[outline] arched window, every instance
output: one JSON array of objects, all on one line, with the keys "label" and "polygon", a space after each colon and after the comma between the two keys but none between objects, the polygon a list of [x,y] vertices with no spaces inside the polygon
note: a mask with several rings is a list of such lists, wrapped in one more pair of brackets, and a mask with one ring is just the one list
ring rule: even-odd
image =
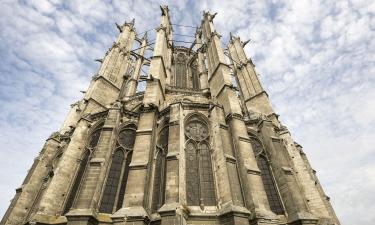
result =
[{"label": "arched window", "polygon": [[266,156],[263,150],[263,148],[261,142],[257,139],[253,137],[251,137],[251,141],[253,150],[256,157],[257,163],[258,166],[261,172],[261,176],[267,197],[271,210],[276,214],[280,215],[284,214],[284,210],[277,190],[269,164]]},{"label": "arched window", "polygon": [[115,151],[113,155],[107,178],[106,183],[100,203],[99,212],[106,213],[112,213],[122,207],[126,186],[128,176],[129,172],[129,165],[131,161],[132,155],[132,150],[134,145],[136,133],[136,127],[133,125],[128,125],[119,133]]},{"label": "arched window", "polygon": [[107,179],[106,184],[102,198],[99,211],[105,213],[112,213],[115,200],[116,200],[117,192],[120,181],[122,166],[122,165],[124,161],[124,154],[122,150],[118,149],[114,153],[111,165]]},{"label": "arched window", "polygon": [[199,76],[197,66],[196,60],[194,60],[192,64],[191,62],[190,69],[191,67],[192,81],[192,85],[193,89],[198,90],[200,89],[199,80]]},{"label": "arched window", "polygon": [[156,156],[155,160],[154,181],[153,190],[152,209],[155,211],[161,207],[165,202],[165,190],[166,168],[166,156],[168,151],[169,125],[165,125],[161,130],[159,134],[159,139],[158,137]]},{"label": "arched window", "polygon": [[186,72],[187,74],[186,65],[186,59],[187,61],[185,54],[181,53],[178,53],[176,57],[176,61],[175,68],[176,73],[175,78],[176,76],[176,86],[179,87],[186,87]]},{"label": "arched window", "polygon": [[186,183],[187,205],[200,205],[211,206],[216,205],[214,179],[212,170],[212,166],[210,149],[208,144],[209,140],[209,134],[207,125],[196,116],[190,118],[186,124],[185,130],[186,146]]},{"label": "arched window", "polygon": [[95,130],[91,133],[90,137],[87,143],[87,149],[83,154],[81,158],[81,161],[72,186],[64,208],[64,214],[67,213],[72,206],[75,198],[78,192],[85,170],[87,166],[90,155],[95,149],[99,141],[100,136],[102,129],[103,123],[99,125],[98,125]]}]

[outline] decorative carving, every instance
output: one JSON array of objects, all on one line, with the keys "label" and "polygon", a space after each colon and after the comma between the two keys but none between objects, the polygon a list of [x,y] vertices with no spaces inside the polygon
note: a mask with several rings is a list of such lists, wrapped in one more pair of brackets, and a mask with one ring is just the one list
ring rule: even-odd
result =
[{"label": "decorative carving", "polygon": [[209,134],[208,131],[207,127],[201,122],[199,121],[192,121],[186,126],[185,131],[186,135],[190,138],[196,141],[201,141],[207,138]]},{"label": "decorative carving", "polygon": [[118,143],[123,147],[128,149],[133,147],[132,146],[134,145],[135,139],[136,130],[134,129],[125,129],[119,133],[118,139]]},{"label": "decorative carving", "polygon": [[185,127],[185,134],[188,142],[186,146],[186,181],[187,185],[186,189],[187,201],[188,205],[192,205],[199,206],[203,209],[205,205],[216,205],[214,180],[213,176],[211,160],[211,155],[208,143],[209,133],[207,125],[197,116],[193,116],[188,122]]}]

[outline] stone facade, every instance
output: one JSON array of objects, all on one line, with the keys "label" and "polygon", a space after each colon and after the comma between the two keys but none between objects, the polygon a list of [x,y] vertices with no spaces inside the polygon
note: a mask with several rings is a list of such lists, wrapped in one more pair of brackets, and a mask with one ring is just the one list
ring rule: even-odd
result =
[{"label": "stone facade", "polygon": [[[215,15],[204,11],[202,22],[195,34],[195,41],[190,48],[174,46],[168,7],[163,6],[160,26],[156,30],[156,40],[152,49],[146,35],[137,38],[133,21],[118,26],[120,34],[101,62],[101,67],[94,76],[83,99],[74,103],[61,129],[51,135],[34,163],[21,187],[16,190],[16,194],[1,223],[5,225],[37,224],[98,225],[110,224],[121,225],[161,224],[166,225],[210,224],[221,225],[269,225],[273,224],[308,225],[340,225],[338,220],[311,167],[301,146],[294,142],[286,127],[280,123],[259,80],[253,62],[246,57],[243,46],[247,43],[232,35],[226,51],[222,49],[219,35],[212,24]],[[145,92],[136,92],[139,81],[146,81]],[[141,76],[142,66],[149,66],[147,77]],[[154,51],[150,60],[145,57],[145,51]],[[237,80],[238,88],[232,84],[232,75]],[[139,49],[133,49],[134,42],[139,42]]]}]

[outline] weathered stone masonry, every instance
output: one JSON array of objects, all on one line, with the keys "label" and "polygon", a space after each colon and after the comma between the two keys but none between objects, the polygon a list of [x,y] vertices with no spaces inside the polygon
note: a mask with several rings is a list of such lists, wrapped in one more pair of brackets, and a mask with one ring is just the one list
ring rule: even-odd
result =
[{"label": "weathered stone masonry", "polygon": [[[61,129],[49,137],[21,186],[16,189],[16,194],[1,222],[5,225],[35,224],[98,225],[110,224],[119,225],[186,225],[190,224],[253,225],[288,224],[293,225],[336,225],[340,224],[323,190],[300,145],[294,142],[289,131],[279,120],[257,75],[254,64],[245,54],[244,47],[247,43],[232,35],[226,49],[222,48],[219,34],[214,27],[213,20],[216,15],[204,11],[201,23],[193,35],[195,40],[190,47],[177,46],[173,38],[173,27],[167,6],[161,6],[161,24],[156,30],[156,43],[150,43],[146,34],[138,38],[134,21],[117,26],[120,34],[101,62],[98,72],[94,75],[84,98],[74,103]],[[136,92],[140,82],[146,82],[145,92]],[[141,75],[142,67],[149,66],[147,78]],[[237,88],[232,83],[232,75],[236,78]],[[147,51],[152,51],[152,57],[146,58]],[[139,42],[139,47],[135,48],[135,42]]]}]

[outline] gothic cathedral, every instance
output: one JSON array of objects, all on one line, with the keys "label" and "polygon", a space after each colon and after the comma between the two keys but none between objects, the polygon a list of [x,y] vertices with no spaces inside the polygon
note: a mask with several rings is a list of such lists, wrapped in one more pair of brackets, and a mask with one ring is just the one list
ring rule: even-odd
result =
[{"label": "gothic cathedral", "polygon": [[[246,57],[244,50],[245,42],[232,35],[226,49],[222,48],[219,35],[214,28],[213,20],[216,15],[204,11],[202,20],[194,35],[195,39],[189,47],[178,46],[178,42],[174,41],[168,7],[161,6],[161,24],[156,30],[156,41],[150,44],[146,33],[140,37],[136,34],[133,21],[117,26],[120,33],[117,39],[101,61],[101,67],[93,78],[83,99],[73,104],[61,129],[49,137],[12,201],[1,223],[5,225],[48,225],[111,225],[263,225],[340,225],[336,215],[300,145],[294,142],[287,128],[281,124],[257,75],[253,62]],[[136,91],[139,83],[145,84],[145,91]],[[143,67],[149,68],[146,74],[141,73]],[[147,50],[152,53],[152,57],[146,57]]]}]

